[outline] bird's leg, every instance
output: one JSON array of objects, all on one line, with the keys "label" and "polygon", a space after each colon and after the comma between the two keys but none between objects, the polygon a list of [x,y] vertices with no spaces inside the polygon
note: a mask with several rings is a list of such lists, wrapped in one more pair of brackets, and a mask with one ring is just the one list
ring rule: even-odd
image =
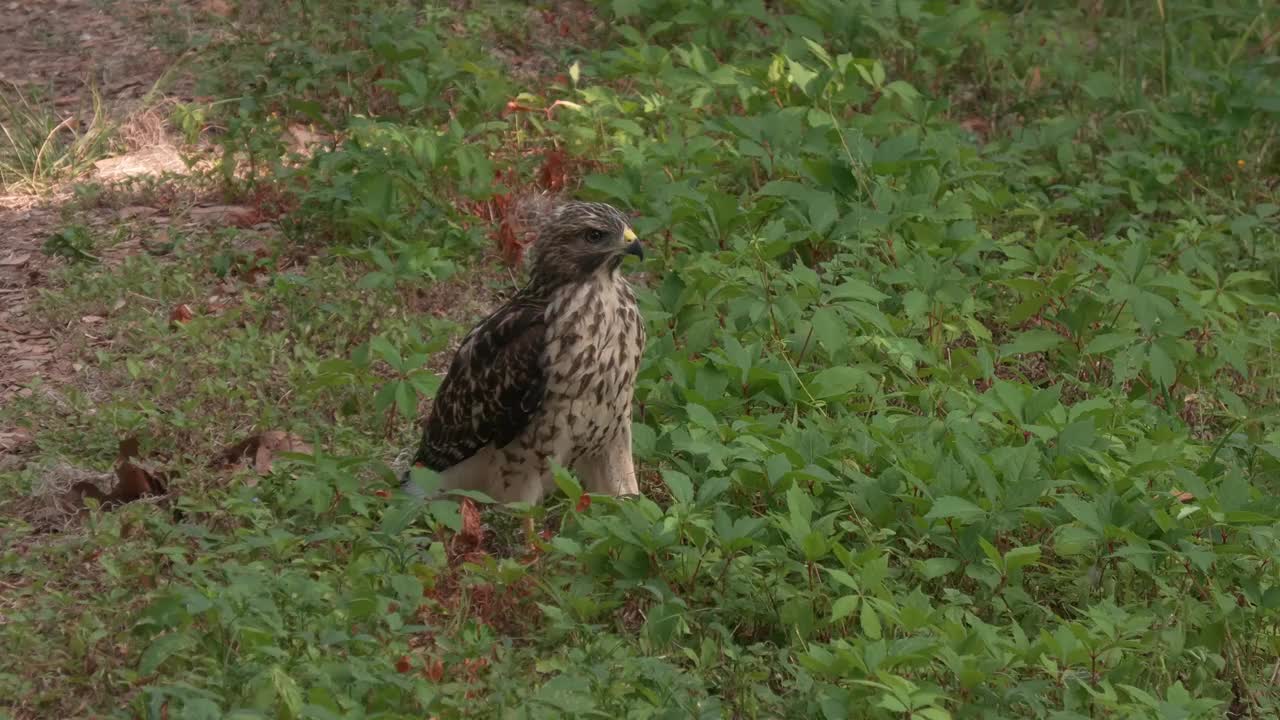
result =
[{"label": "bird's leg", "polygon": [[588,492],[618,496],[639,494],[631,447],[631,427],[627,423],[611,438],[599,452],[594,455],[581,458],[574,466],[574,470],[582,480],[584,489]]},{"label": "bird's leg", "polygon": [[619,496],[640,495],[632,450],[632,441],[631,424],[627,422],[619,434],[618,439],[607,448],[608,455],[612,472],[611,477],[616,481],[615,492]]}]

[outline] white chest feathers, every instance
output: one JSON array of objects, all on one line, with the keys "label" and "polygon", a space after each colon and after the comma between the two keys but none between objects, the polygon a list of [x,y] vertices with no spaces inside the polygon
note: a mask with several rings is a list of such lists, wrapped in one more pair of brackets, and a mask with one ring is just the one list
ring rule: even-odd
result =
[{"label": "white chest feathers", "polygon": [[548,326],[544,361],[547,374],[547,394],[544,400],[543,417],[545,424],[554,427],[555,438],[546,438],[570,464],[578,457],[595,453],[625,425],[629,428],[634,385],[645,342],[645,332],[632,290],[627,283],[614,273],[601,273],[588,282],[563,288],[552,300],[547,310]]}]

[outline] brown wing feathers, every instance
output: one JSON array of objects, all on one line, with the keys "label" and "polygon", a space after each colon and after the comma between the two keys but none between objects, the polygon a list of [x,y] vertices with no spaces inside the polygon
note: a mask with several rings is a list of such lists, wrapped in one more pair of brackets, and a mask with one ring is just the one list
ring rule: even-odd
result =
[{"label": "brown wing feathers", "polygon": [[515,302],[501,309],[478,326],[463,342],[436,397],[415,462],[439,472],[468,458],[489,443],[499,447],[506,445],[522,431],[541,406],[546,388],[546,379],[542,361],[546,328],[543,304]]}]

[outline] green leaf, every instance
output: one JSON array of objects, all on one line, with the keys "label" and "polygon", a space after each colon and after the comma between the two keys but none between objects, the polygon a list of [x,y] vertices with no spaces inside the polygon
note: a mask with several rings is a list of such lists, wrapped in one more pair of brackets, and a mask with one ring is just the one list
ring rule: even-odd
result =
[{"label": "green leaf", "polygon": [[583,488],[577,478],[565,468],[554,463],[551,463],[553,481],[561,491],[571,500],[577,500],[584,492]]},{"label": "green leaf", "polygon": [[1061,344],[1063,340],[1061,335],[1047,330],[1035,329],[1020,334],[1011,341],[1000,347],[1000,354],[1005,357],[1028,353],[1049,351]]},{"label": "green leaf", "polygon": [[808,214],[811,227],[814,232],[820,235],[824,235],[838,217],[838,211],[833,196],[828,193],[812,192],[809,197]]},{"label": "green leaf", "polygon": [[672,603],[664,603],[651,607],[648,611],[644,631],[646,636],[653,645],[658,648],[665,648],[670,644],[678,629],[684,613],[684,608]]},{"label": "green leaf", "polygon": [[718,430],[719,423],[709,410],[703,406],[695,403],[688,403],[685,407],[687,413],[690,421],[694,425],[713,430]]},{"label": "green leaf", "polygon": [[1104,534],[1105,527],[1097,512],[1096,507],[1082,498],[1072,495],[1062,495],[1057,498],[1059,503],[1070,515],[1089,529],[1100,535]]},{"label": "green leaf", "polygon": [[861,300],[873,303],[878,303],[889,297],[862,280],[854,279],[847,279],[829,291],[829,296],[832,301],[845,300]]},{"label": "green leaf", "polygon": [[837,622],[850,615],[858,608],[860,598],[856,595],[847,595],[837,599],[832,606],[832,622]]},{"label": "green leaf", "polygon": [[823,307],[814,312],[812,323],[815,339],[832,352],[838,351],[847,345],[850,337],[848,325],[841,319],[838,312],[833,307]]},{"label": "green leaf", "polygon": [[1038,562],[1041,556],[1041,548],[1039,544],[1026,546],[1014,548],[1007,552],[1004,557],[1005,571],[1011,573],[1018,569],[1034,563]]},{"label": "green leaf", "polygon": [[1105,355],[1113,350],[1133,343],[1138,337],[1131,333],[1106,333],[1092,339],[1083,349],[1090,355]]},{"label": "green leaf", "polygon": [[959,569],[960,563],[953,558],[939,557],[937,558],[931,558],[921,563],[920,572],[925,579],[930,580],[946,575]]},{"label": "green leaf", "polygon": [[619,176],[594,174],[586,177],[583,182],[585,186],[608,198],[619,200],[625,203],[629,203],[635,192],[629,182]]},{"label": "green leaf", "polygon": [[390,381],[383,384],[374,398],[374,408],[375,412],[380,413],[384,412],[396,401],[396,397],[399,385],[399,381]]},{"label": "green leaf", "polygon": [[139,661],[138,671],[141,676],[148,676],[154,674],[166,660],[179,651],[187,647],[192,639],[184,632],[172,632],[157,637],[143,653]]},{"label": "green leaf", "polygon": [[983,517],[987,514],[983,509],[967,499],[955,496],[946,496],[936,499],[929,511],[925,516],[926,520],[954,518],[966,523]]},{"label": "green leaf", "polygon": [[442,377],[434,373],[426,371],[415,371],[408,376],[409,383],[412,384],[414,391],[420,396],[427,399],[433,398],[443,381]]},{"label": "green leaf", "polygon": [[821,559],[826,556],[829,550],[829,545],[825,536],[820,532],[816,530],[811,530],[804,538],[802,546],[806,561],[813,562]]},{"label": "green leaf", "polygon": [[844,366],[828,368],[822,371],[811,381],[809,389],[815,398],[823,399],[847,395],[857,388],[862,383],[871,381],[870,375],[864,371],[856,368]]},{"label": "green leaf", "polygon": [[425,467],[414,466],[409,469],[409,480],[421,490],[424,497],[428,497],[434,494],[440,487],[442,481],[438,473]]},{"label": "green leaf", "polygon": [[673,499],[677,502],[683,504],[689,504],[693,502],[694,494],[692,483],[689,477],[684,474],[674,470],[664,469],[662,472],[662,477],[670,492]]},{"label": "green leaf", "polygon": [[300,716],[303,702],[302,692],[296,681],[279,666],[273,666],[271,670],[271,679],[277,695],[283,706],[284,716],[288,718],[296,718]]},{"label": "green leaf", "polygon": [[809,87],[817,76],[817,73],[809,69],[802,64],[789,58],[787,60],[789,73],[792,80],[806,95],[810,94]]},{"label": "green leaf", "polygon": [[1161,346],[1157,343],[1152,343],[1148,349],[1148,365],[1153,381],[1166,388],[1173,386],[1176,375],[1176,369],[1173,361]]},{"label": "green leaf", "polygon": [[395,393],[395,401],[398,409],[401,415],[406,418],[415,418],[417,411],[417,396],[411,383],[403,380],[395,383],[396,388]]},{"label": "green leaf", "polygon": [[1099,535],[1086,528],[1072,525],[1065,525],[1058,528],[1054,533],[1053,551],[1060,556],[1067,557],[1081,554],[1093,546],[1099,539]]},{"label": "green leaf", "polygon": [[1127,333],[1108,333],[1097,336],[1088,343],[1085,348],[1085,352],[1091,354],[1105,354],[1117,349],[1133,343],[1137,338],[1135,335]]},{"label": "green leaf", "polygon": [[882,636],[882,629],[880,620],[876,612],[868,601],[861,604],[860,623],[864,635],[873,640],[879,640]]},{"label": "green leaf", "polygon": [[407,500],[395,504],[389,507],[383,514],[379,528],[381,532],[389,536],[397,536],[408,527],[421,511],[421,506],[419,502],[412,500]]}]

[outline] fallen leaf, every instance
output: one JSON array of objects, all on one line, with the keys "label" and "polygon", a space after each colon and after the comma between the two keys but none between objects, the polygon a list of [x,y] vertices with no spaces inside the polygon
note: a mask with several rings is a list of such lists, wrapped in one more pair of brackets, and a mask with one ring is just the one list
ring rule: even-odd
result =
[{"label": "fallen leaf", "polygon": [[980,117],[975,116],[962,120],[957,124],[968,131],[985,139],[990,130],[990,125],[988,121]]},{"label": "fallen leaf", "polygon": [[139,442],[137,438],[132,436],[121,441],[118,445],[117,463],[123,463],[130,459],[138,456],[139,448]]},{"label": "fallen leaf", "polygon": [[307,150],[309,146],[331,141],[331,136],[316,132],[306,126],[298,124],[292,124],[287,129],[282,139],[287,142],[291,141],[292,149],[299,152]]},{"label": "fallen leaf", "polygon": [[22,448],[32,443],[33,439],[29,432],[21,428],[16,429],[0,431],[0,453],[9,454],[15,454]]},{"label": "fallen leaf", "polygon": [[104,318],[99,316],[91,315],[87,315],[81,317],[81,322],[85,324],[97,324],[103,322]]},{"label": "fallen leaf", "polygon": [[464,497],[460,504],[460,512],[462,520],[462,528],[459,534],[459,539],[472,547],[478,547],[482,544],[484,537],[484,532],[481,522],[479,510],[472,500]]},{"label": "fallen leaf", "polygon": [[250,206],[217,205],[216,206],[194,207],[190,210],[190,219],[196,223],[210,225],[224,225],[240,227],[249,227],[259,221],[259,212]]},{"label": "fallen leaf", "polygon": [[30,253],[19,253],[11,251],[8,256],[0,259],[0,266],[13,267],[20,267],[28,263],[31,257]]},{"label": "fallen leaf", "polygon": [[545,154],[544,162],[539,174],[539,181],[542,187],[553,192],[557,192],[563,189],[566,183],[565,154],[562,149],[552,149]]},{"label": "fallen leaf", "polygon": [[254,470],[260,475],[265,476],[270,474],[275,455],[281,452],[288,452],[309,455],[314,453],[312,447],[296,434],[281,431],[272,430],[255,434],[236,444],[227,448],[215,458],[211,465],[215,466],[233,464],[238,464],[252,455]]},{"label": "fallen leaf", "polygon": [[194,315],[189,305],[185,304],[179,304],[173,308],[170,314],[170,320],[171,324],[178,324],[190,321]]},{"label": "fallen leaf", "polygon": [[1026,89],[1028,94],[1036,94],[1043,84],[1040,66],[1034,66],[1030,72],[1026,82]]},{"label": "fallen leaf", "polygon": [[226,0],[204,0],[203,7],[205,12],[225,18],[231,17],[233,13],[233,6]]},{"label": "fallen leaf", "polygon": [[177,150],[169,146],[162,145],[142,149],[137,151],[114,157],[102,159],[94,163],[99,178],[105,180],[147,175],[157,175],[165,173],[185,174],[188,168]]},{"label": "fallen leaf", "polygon": [[117,213],[117,217],[122,220],[127,220],[137,218],[146,218],[156,214],[160,211],[156,208],[147,206],[130,206],[121,209]]},{"label": "fallen leaf", "polygon": [[84,498],[96,499],[103,510],[111,510],[126,503],[150,496],[162,496],[167,494],[166,484],[170,478],[167,473],[152,472],[132,461],[138,456],[139,444],[136,437],[129,437],[119,443],[115,472],[117,480],[115,487],[106,494],[93,483],[84,481],[75,483],[64,498],[67,505],[74,509],[85,509]]}]

